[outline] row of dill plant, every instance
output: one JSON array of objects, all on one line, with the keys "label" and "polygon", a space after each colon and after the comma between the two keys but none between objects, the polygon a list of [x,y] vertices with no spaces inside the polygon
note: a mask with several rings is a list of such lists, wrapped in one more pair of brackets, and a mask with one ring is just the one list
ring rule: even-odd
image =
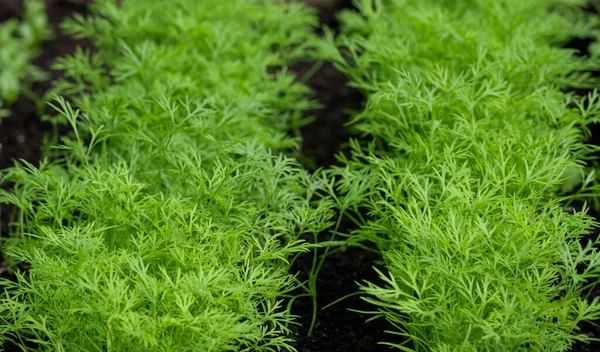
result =
[{"label": "row of dill plant", "polygon": [[599,84],[589,73],[600,66],[596,43],[589,48],[590,55],[579,57],[574,50],[560,48],[573,38],[599,38],[600,18],[582,11],[586,1],[572,0],[465,0],[355,0],[358,11],[345,11],[340,15],[341,29],[337,38],[330,31],[320,46],[320,57],[332,61],[367,98],[365,109],[354,114],[350,124],[360,138],[351,141],[351,156],[339,156],[343,165],[331,171],[338,178],[339,208],[359,225],[348,242],[372,241],[383,255],[385,269],[378,271],[382,284],[363,282],[360,287],[364,299],[378,306],[373,316],[390,322],[390,341],[385,341],[391,348],[410,351],[566,351],[576,342],[593,340],[579,332],[579,323],[600,319],[598,299],[588,299],[585,294],[599,280],[600,256],[592,233],[598,225],[583,209],[571,208],[573,198],[592,199],[598,196],[595,173],[589,167],[598,148],[586,144],[589,124],[598,122],[600,97],[595,90],[583,97],[572,93],[575,89],[591,89]]},{"label": "row of dill plant", "polygon": [[293,153],[299,142],[286,132],[303,124],[302,111],[315,107],[306,97],[308,91],[285,67],[306,55],[318,20],[314,13],[300,4],[274,0],[172,0],[123,1],[121,6],[110,0],[94,2],[91,16],[76,16],[62,26],[66,32],[93,42],[94,51],[81,50],[58,61],[54,67],[66,73],[54,90],[61,93],[51,103],[57,114],[50,119],[54,124],[70,124],[72,132],[50,148],[38,166],[21,161],[1,173],[1,184],[12,186],[10,191],[0,191],[0,202],[15,207],[10,238],[2,250],[15,268],[22,263],[28,271],[16,270],[16,281],[0,280],[0,344],[18,346],[23,350],[66,351],[255,351],[294,350],[288,336],[293,318],[284,303],[288,293],[300,284],[288,271],[295,256],[311,248],[299,235],[322,232],[332,217],[331,203],[324,199],[313,203],[320,186],[316,175],[305,173],[285,151]]},{"label": "row of dill plant", "polygon": [[41,43],[52,37],[52,32],[49,28],[44,2],[40,0],[26,0],[24,4],[24,11],[22,19],[12,18],[0,24],[0,118],[6,117],[10,114],[8,109],[17,99],[19,95],[25,95],[40,106],[44,103],[31,92],[31,85],[35,82],[46,79],[48,75],[31,63],[39,54]]}]

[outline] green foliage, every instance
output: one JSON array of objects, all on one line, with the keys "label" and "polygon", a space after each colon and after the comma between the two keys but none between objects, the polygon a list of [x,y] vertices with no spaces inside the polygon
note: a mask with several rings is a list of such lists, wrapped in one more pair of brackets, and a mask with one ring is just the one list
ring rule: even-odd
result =
[{"label": "green foliage", "polygon": [[78,17],[64,26],[69,31],[92,40],[98,49],[92,54],[81,50],[57,63],[57,68],[66,70],[67,79],[58,84],[57,90],[70,96],[71,103],[57,97],[55,123],[69,123],[73,129],[39,166],[22,163],[4,172],[2,181],[13,185],[12,192],[0,192],[0,202],[14,205],[17,209],[6,254],[16,262],[26,262],[30,266],[27,274],[20,273],[17,282],[1,281],[7,293],[0,303],[0,341],[9,341],[27,349],[26,344],[35,341],[43,351],[273,351],[291,347],[287,336],[293,319],[283,305],[286,294],[299,284],[289,272],[291,258],[311,247],[298,236],[319,232],[330,225],[331,205],[326,199],[314,204],[315,193],[321,191],[317,177],[302,171],[293,159],[270,150],[296,148],[296,140],[286,136],[285,129],[299,126],[302,111],[314,105],[306,100],[307,87],[297,83],[284,67],[307,51],[317,17],[299,4],[285,4],[281,1],[151,0],[142,2],[124,2],[120,8],[110,0],[96,3],[91,18]]},{"label": "green foliage", "polygon": [[24,93],[30,95],[29,89],[32,83],[46,78],[46,74],[30,62],[39,55],[39,47],[43,41],[49,38],[52,34],[48,24],[43,1],[39,0],[27,0],[25,4],[25,12],[22,20],[10,19],[0,25],[0,118],[8,116],[8,111],[2,109],[2,104],[10,106],[17,99],[18,95]]},{"label": "green foliage", "polygon": [[[361,287],[367,300],[381,307],[374,315],[384,317],[395,327],[393,333],[408,337],[413,346],[389,342],[395,349],[423,351],[565,351],[577,340],[591,340],[577,333],[579,322],[600,319],[600,304],[585,298],[586,287],[599,279],[600,254],[595,248],[597,241],[584,239],[598,224],[582,211],[569,212],[563,207],[570,199],[558,193],[578,185],[583,191],[598,194],[585,164],[597,148],[584,144],[588,124],[598,122],[599,94],[595,91],[582,98],[563,90],[592,87],[599,83],[586,72],[600,65],[598,57],[576,57],[572,50],[558,48],[572,37],[599,37],[599,17],[588,15],[574,5],[583,5],[584,1],[523,1],[519,0],[419,1],[357,0],[360,12],[343,12],[341,35],[335,40],[330,32],[319,53],[336,64],[368,98],[365,109],[355,115],[351,123],[356,132],[373,141],[363,144],[353,140],[352,158],[339,157],[347,165],[332,172],[341,178],[338,191],[345,195],[337,204],[361,225],[349,241],[371,240],[382,250],[387,271],[379,273],[385,284],[364,283]],[[361,216],[360,209],[367,209],[368,217]]]}]

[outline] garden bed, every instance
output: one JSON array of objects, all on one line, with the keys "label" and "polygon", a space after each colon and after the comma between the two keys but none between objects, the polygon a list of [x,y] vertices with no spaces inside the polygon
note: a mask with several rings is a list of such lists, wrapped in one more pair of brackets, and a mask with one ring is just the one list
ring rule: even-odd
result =
[{"label": "garden bed", "polygon": [[[369,315],[352,312],[348,309],[363,311],[376,309],[356,296],[352,296],[318,313],[312,336],[306,336],[312,313],[312,303],[310,298],[300,298],[293,304],[292,313],[299,316],[300,327],[294,328],[294,345],[300,352],[337,351],[389,351],[388,347],[376,344],[380,341],[389,341],[390,337],[385,331],[390,327],[382,318],[365,324]],[[316,121],[302,128],[302,153],[314,161],[306,164],[309,168],[330,166],[336,163],[334,155],[342,150],[351,133],[344,126],[348,119],[346,110],[359,110],[363,105],[363,97],[357,90],[347,87],[348,79],[326,62],[309,79],[308,84],[314,89],[316,98],[325,108],[310,112],[316,116]],[[40,158],[43,138],[50,138],[55,131],[51,124],[42,122],[34,107],[27,99],[21,97],[11,108],[11,116],[3,120],[0,126],[0,169],[11,167],[13,159],[22,159],[35,164]],[[379,280],[373,268],[382,257],[369,251],[356,248],[351,248],[327,257],[317,279],[318,304],[322,307],[356,291],[356,282],[365,280],[375,282]],[[73,53],[77,45],[90,46],[87,42],[75,40],[67,36],[60,35],[53,39],[45,42],[42,48],[42,54],[34,63],[42,69],[51,72],[50,67],[55,58]],[[86,14],[85,1],[47,0],[49,19],[58,34],[57,23],[73,13]],[[333,5],[325,1],[317,3],[321,8],[321,21],[335,29],[336,24],[334,14],[341,9],[350,7],[350,1],[339,1]],[[0,20],[20,15],[22,11],[21,0],[8,0],[0,3]],[[298,270],[300,279],[307,279],[311,269],[311,254],[305,254],[294,264],[294,270]],[[578,344],[571,351],[600,351],[600,342],[587,345]],[[7,235],[7,224],[10,213],[9,208],[2,206],[2,237]],[[587,323],[581,331],[589,336],[600,338],[600,329]],[[33,91],[40,96],[50,87],[50,81],[35,83]],[[314,63],[305,63],[296,66],[295,71],[301,77],[313,68]],[[576,41],[571,44],[584,54],[590,42]],[[13,278],[12,271],[2,264],[0,274],[4,277]],[[600,145],[600,133],[596,130],[591,142]],[[60,77],[60,72],[52,72],[52,79]],[[600,296],[600,290],[595,290],[591,296]],[[325,239],[330,235],[326,233],[322,235]]]}]

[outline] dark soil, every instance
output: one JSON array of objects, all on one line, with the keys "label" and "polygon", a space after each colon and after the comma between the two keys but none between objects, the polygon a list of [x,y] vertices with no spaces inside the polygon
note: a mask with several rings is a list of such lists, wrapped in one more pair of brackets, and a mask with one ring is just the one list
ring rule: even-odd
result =
[{"label": "dark soil", "polygon": [[[376,352],[389,351],[389,347],[377,343],[381,341],[389,341],[402,342],[384,331],[390,329],[389,323],[382,319],[378,319],[367,322],[371,315],[358,313],[354,311],[372,311],[376,309],[355,295],[351,296],[336,304],[323,310],[320,309],[339,299],[358,291],[357,282],[369,281],[376,283],[380,283],[373,270],[374,262],[380,260],[379,256],[365,250],[354,248],[350,248],[327,258],[317,280],[318,304],[319,309],[316,322],[312,336],[307,336],[311,320],[312,303],[310,298],[299,298],[292,307],[292,313],[301,317],[297,320],[301,325],[294,334],[296,342],[295,347],[301,352],[337,351],[341,352],[352,351]],[[301,271],[300,279],[306,279],[311,266],[310,258],[306,257],[294,266]]]},{"label": "dark soil", "polygon": [[[292,314],[299,316],[298,323],[294,333],[295,346],[299,352],[381,352],[391,350],[386,346],[377,343],[381,341],[398,341],[384,331],[391,327],[384,319],[378,319],[367,322],[372,316],[354,311],[373,311],[377,309],[356,295],[352,295],[341,302],[323,310],[321,308],[358,291],[357,283],[365,281],[380,283],[373,266],[382,258],[373,252],[357,248],[350,248],[327,257],[317,279],[318,305],[319,309],[312,336],[307,336],[311,322],[313,305],[310,297],[297,298],[292,307]],[[309,169],[317,167],[326,167],[336,164],[335,155],[344,151],[351,132],[344,126],[348,121],[348,112],[363,108],[364,98],[355,88],[349,88],[347,78],[328,63],[323,63],[308,82],[322,108],[308,113],[316,118],[314,122],[301,129],[303,142],[302,154],[311,160],[305,164]],[[321,22],[331,28],[337,28],[335,13],[342,9],[351,7],[351,1],[319,0],[303,0],[319,9]],[[312,254],[303,255],[294,263],[293,272],[299,272],[299,280],[306,281],[311,269]],[[313,67],[314,63],[305,63],[294,66],[294,71],[302,78]],[[330,240],[330,234],[321,234],[319,240]],[[348,232],[352,228],[346,228],[343,232]]]},{"label": "dark soil", "polygon": [[[351,296],[325,310],[319,309],[312,337],[307,335],[312,315],[312,302],[310,298],[299,298],[293,304],[292,313],[299,316],[299,326],[294,328],[294,344],[299,352],[333,352],[337,351],[352,352],[369,352],[390,351],[389,347],[377,343],[381,341],[394,341],[394,337],[384,331],[392,327],[382,319],[366,322],[370,315],[353,312],[349,310],[370,311],[376,309],[356,296]],[[313,162],[307,162],[307,167],[326,167],[336,163],[334,155],[343,150],[351,132],[344,126],[348,118],[347,111],[360,109],[365,100],[357,90],[347,87],[346,77],[325,62],[308,81],[315,93],[315,97],[325,108],[310,112],[316,119],[314,123],[302,128],[303,145],[302,152]],[[0,169],[11,166],[14,160],[22,159],[35,164],[41,157],[40,149],[44,138],[48,138],[55,132],[50,124],[41,122],[34,105],[25,98],[20,98],[12,108],[10,117],[0,122]],[[373,252],[357,248],[350,248],[327,257],[317,280],[318,306],[323,307],[357,291],[357,282],[367,281],[380,282],[372,269],[381,258]],[[45,43],[41,55],[34,63],[52,74],[52,79],[60,78],[60,72],[51,71],[50,66],[57,57],[71,54],[77,45],[89,46],[89,43],[74,40],[67,36],[60,35]],[[58,34],[57,24],[65,17],[75,12],[85,14],[87,0],[46,0],[50,21]],[[351,0],[300,0],[319,7],[321,22],[335,28],[335,13],[341,9],[351,7]],[[0,21],[22,15],[22,0],[0,0]],[[311,267],[312,255],[304,255],[294,263],[293,271],[299,273],[300,280],[306,280]],[[0,223],[3,238],[7,236],[7,226],[11,209],[2,206]],[[571,42],[568,46],[579,50],[580,54],[585,55],[590,40],[582,39]],[[600,351],[600,342],[591,345],[578,344],[573,348],[573,352]],[[600,338],[600,328],[587,323],[582,328],[582,332],[589,336]],[[300,78],[313,67],[314,63],[303,63],[293,68]],[[33,91],[40,96],[52,85],[49,81],[35,84]],[[12,278],[12,274],[3,261],[0,265],[0,276]],[[594,129],[593,143],[600,145],[600,127]],[[320,240],[327,240],[331,236],[323,233]],[[596,290],[590,296],[600,296],[600,291]]]},{"label": "dark soil", "polygon": [[[2,146],[0,150],[0,170],[12,165],[14,159],[23,159],[29,162],[35,162],[40,159],[40,151],[43,139],[52,134],[52,126],[48,123],[41,122],[34,104],[26,98],[22,97],[11,107],[11,117],[0,121],[1,132],[0,139]],[[34,61],[35,65],[50,73],[52,79],[60,78],[60,72],[49,69],[56,58],[72,53],[77,46],[87,46],[86,42],[61,34],[57,25],[65,18],[76,12],[85,13],[86,6],[79,0],[47,0],[48,17],[56,35],[54,40],[46,41],[41,48],[41,55]],[[10,16],[19,17],[23,12],[22,1],[18,0],[0,0],[0,20],[5,19]],[[39,97],[51,87],[51,81],[37,82],[33,87],[33,92]]]}]

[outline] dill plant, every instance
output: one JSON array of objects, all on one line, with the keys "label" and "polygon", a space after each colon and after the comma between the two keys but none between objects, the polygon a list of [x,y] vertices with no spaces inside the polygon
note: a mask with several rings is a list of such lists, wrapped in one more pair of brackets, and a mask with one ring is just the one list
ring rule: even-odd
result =
[{"label": "dill plant", "polygon": [[36,101],[40,101],[30,91],[31,84],[46,78],[46,74],[30,62],[38,56],[41,43],[52,36],[52,32],[49,27],[43,1],[37,0],[27,0],[25,4],[25,10],[22,20],[10,19],[0,25],[0,118],[8,116],[8,110],[1,108],[12,105],[20,94],[24,94]]},{"label": "dill plant", "polygon": [[69,32],[89,39],[98,47],[94,54],[81,50],[55,64],[67,77],[55,89],[70,100],[58,96],[52,104],[57,112],[53,122],[71,124],[73,133],[63,138],[38,166],[20,162],[2,173],[2,182],[12,185],[12,191],[0,193],[0,200],[17,208],[11,227],[13,234],[4,251],[15,262],[28,263],[28,272],[18,272],[17,282],[1,281],[5,293],[0,302],[0,341],[29,349],[30,342],[47,351],[254,351],[294,350],[287,337],[293,318],[284,305],[284,297],[299,284],[289,270],[292,257],[311,248],[299,235],[319,232],[329,225],[332,212],[328,199],[313,202],[320,187],[317,177],[301,170],[293,159],[280,152],[296,148],[298,142],[284,132],[301,124],[301,113],[314,105],[306,99],[307,88],[294,80],[284,67],[306,54],[316,21],[314,13],[298,4],[279,1],[153,0],[141,2],[100,1],[93,5],[93,17],[76,17],[63,26]]},{"label": "dill plant", "polygon": [[584,97],[566,92],[570,89],[595,87],[598,82],[587,73],[600,65],[598,57],[576,57],[573,50],[559,48],[572,37],[599,37],[599,17],[583,13],[584,1],[523,1],[357,0],[358,12],[345,11],[341,16],[341,33],[336,39],[330,31],[320,46],[320,56],[334,62],[368,98],[365,109],[353,115],[351,125],[364,139],[352,141],[352,156],[339,158],[346,164],[331,171],[340,178],[338,206],[360,225],[348,242],[372,241],[383,254],[385,270],[378,272],[384,284],[364,283],[360,286],[364,299],[380,307],[373,315],[390,321],[391,333],[407,338],[406,343],[384,342],[394,348],[409,351],[566,351],[576,340],[589,341],[589,337],[578,334],[578,323],[600,319],[600,304],[585,297],[586,290],[598,280],[600,257],[593,237],[587,237],[598,225],[584,210],[566,211],[571,196],[561,195],[561,189],[579,187],[584,198],[598,193],[593,185],[594,173],[585,166],[598,148],[585,144],[588,124],[598,122],[599,94],[595,91]]}]

